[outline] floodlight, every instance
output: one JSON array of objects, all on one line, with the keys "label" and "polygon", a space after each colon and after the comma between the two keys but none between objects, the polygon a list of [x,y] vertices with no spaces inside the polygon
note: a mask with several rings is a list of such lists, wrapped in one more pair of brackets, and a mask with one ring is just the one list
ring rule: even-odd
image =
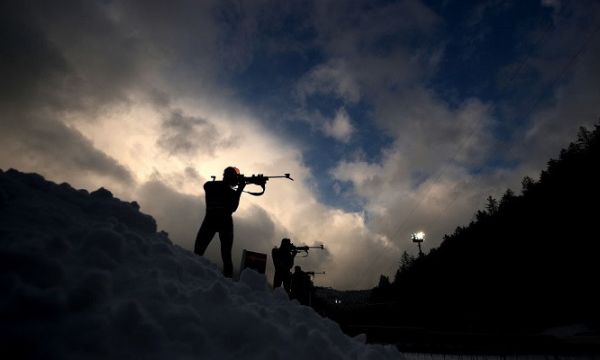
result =
[{"label": "floodlight", "polygon": [[423,241],[425,237],[425,233],[421,231],[412,234],[412,241],[415,242],[423,242]]},{"label": "floodlight", "polygon": [[419,249],[419,256],[423,256],[422,247],[421,249],[421,244],[424,240],[425,236],[425,233],[422,231],[420,231],[416,233],[413,233],[411,238],[413,242],[417,244]]}]

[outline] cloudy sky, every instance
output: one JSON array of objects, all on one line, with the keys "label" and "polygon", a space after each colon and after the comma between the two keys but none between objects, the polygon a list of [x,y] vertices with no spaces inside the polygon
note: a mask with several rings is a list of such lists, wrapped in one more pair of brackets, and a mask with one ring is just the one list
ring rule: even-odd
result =
[{"label": "cloudy sky", "polygon": [[[579,126],[595,124],[600,115],[600,4],[596,1],[324,1],[118,1],[3,1],[0,7],[0,167],[40,173],[52,180],[92,190],[103,185],[125,200],[137,200],[144,211],[153,215],[176,243],[190,249],[205,211],[202,184],[231,164],[247,175],[291,173],[296,182],[272,180],[262,198],[245,195],[235,218],[234,263],[238,264],[242,248],[266,253],[285,236],[297,244],[325,244],[327,250],[296,261],[306,270],[327,271],[315,283],[346,290],[375,286],[380,274],[394,274],[402,251],[417,252],[409,234],[421,230],[426,232],[425,250],[440,244],[443,235],[469,222],[489,194],[498,197],[509,187],[519,192],[522,176],[536,176],[550,158],[575,137]],[[207,252],[219,264],[217,238]]]}]

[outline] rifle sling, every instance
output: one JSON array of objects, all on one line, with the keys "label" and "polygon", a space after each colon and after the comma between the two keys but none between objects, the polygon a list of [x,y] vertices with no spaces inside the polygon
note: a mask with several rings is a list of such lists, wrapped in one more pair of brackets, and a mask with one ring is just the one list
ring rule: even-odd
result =
[{"label": "rifle sling", "polygon": [[251,195],[256,196],[260,196],[264,194],[265,192],[265,185],[260,185],[262,189],[262,191],[261,192],[257,192],[243,191],[244,192]]}]

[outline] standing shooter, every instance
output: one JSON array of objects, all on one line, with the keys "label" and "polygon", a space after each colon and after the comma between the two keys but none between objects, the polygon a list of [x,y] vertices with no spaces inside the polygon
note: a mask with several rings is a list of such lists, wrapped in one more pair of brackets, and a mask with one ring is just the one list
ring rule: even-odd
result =
[{"label": "standing shooter", "polygon": [[278,249],[276,246],[272,251],[272,257],[275,270],[273,286],[275,288],[279,287],[283,285],[284,289],[291,295],[291,287],[292,275],[291,270],[294,265],[294,257],[300,252],[305,252],[305,258],[308,254],[309,249],[319,249],[324,250],[324,245],[314,246],[294,246],[289,238],[283,238]]},{"label": "standing shooter", "polygon": [[310,305],[310,298],[313,286],[313,283],[308,272],[303,271],[300,266],[295,266],[294,272],[291,276],[291,298],[296,299],[303,305]]},{"label": "standing shooter", "polygon": [[284,289],[290,294],[291,276],[291,270],[294,265],[294,257],[296,256],[297,252],[294,247],[289,238],[283,238],[278,249],[276,246],[272,251],[272,257],[275,269],[273,288],[277,288],[283,285]]},{"label": "standing shooter", "polygon": [[245,181],[240,181],[240,171],[235,167],[227,167],[224,171],[222,181],[208,181],[204,185],[206,204],[206,214],[201,226],[197,234],[194,251],[198,255],[203,256],[214,235],[218,232],[221,244],[221,254],[223,262],[223,272],[224,276],[231,278],[233,273],[232,253],[233,239],[234,235],[232,214],[236,211],[239,205],[240,197],[246,185]]}]

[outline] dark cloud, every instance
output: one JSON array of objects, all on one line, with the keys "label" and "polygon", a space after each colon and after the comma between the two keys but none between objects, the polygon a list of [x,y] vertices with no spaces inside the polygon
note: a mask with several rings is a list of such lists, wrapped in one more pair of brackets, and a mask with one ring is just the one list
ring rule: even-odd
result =
[{"label": "dark cloud", "polygon": [[[0,77],[2,81],[2,87],[0,87],[0,104],[4,110],[35,106],[41,104],[51,104],[57,101],[52,87],[68,74],[69,68],[66,60],[55,46],[49,42],[45,33],[34,22],[34,17],[27,8],[19,6],[15,3],[3,2],[0,8]],[[3,122],[10,121],[5,115]]]},{"label": "dark cloud", "polygon": [[200,182],[202,178],[198,172],[197,171],[197,170],[191,167],[186,167],[184,171],[185,171],[186,178],[187,177],[195,181]]},{"label": "dark cloud", "polygon": [[102,6],[94,3],[65,2],[35,4],[23,2],[3,2],[0,9],[0,77],[2,84],[0,91],[0,136],[2,147],[0,166],[17,168],[40,172],[58,179],[67,180],[81,184],[94,177],[116,182],[122,185],[130,185],[135,181],[130,171],[99,149],[78,131],[64,122],[65,116],[76,113],[86,113],[79,118],[89,122],[108,105],[127,102],[126,90],[140,74],[134,70],[137,56],[135,42],[119,35]]},{"label": "dark cloud", "polygon": [[536,177],[549,158],[557,156],[559,149],[566,147],[575,137],[579,126],[590,126],[596,122],[600,115],[597,104],[600,103],[600,94],[596,79],[600,78],[600,30],[598,20],[600,16],[600,4],[596,1],[562,2],[542,2],[553,9],[553,17],[522,36],[524,44],[519,47],[527,50],[502,71],[502,75],[511,74],[511,81],[500,84],[516,95],[499,105],[504,115],[503,121],[512,128],[513,138],[503,144],[501,149],[511,161],[517,163],[516,171],[524,175]]},{"label": "dark cloud", "polygon": [[94,112],[109,104],[126,102],[128,98],[127,91],[143,81],[144,65],[149,62],[149,55],[138,38],[109,16],[109,10],[106,5],[90,2],[61,1],[40,4],[11,2],[2,9],[2,65],[0,70],[6,82],[2,92],[2,99],[15,108],[45,107],[57,111],[81,111]]},{"label": "dark cloud", "polygon": [[[121,185],[132,185],[135,180],[131,172],[117,161],[96,148],[89,140],[76,130],[65,125],[56,119],[39,117],[31,114],[15,115],[7,121],[3,120],[12,115],[4,113],[0,126],[0,143],[2,143],[2,150],[0,154],[0,163],[2,167],[12,167],[27,171],[41,172],[58,180],[69,181],[76,179],[94,178],[117,183]],[[12,126],[11,122],[19,123],[18,127]],[[97,180],[91,183],[99,185]]]},{"label": "dark cloud", "polygon": [[311,2],[297,2],[270,0],[262,0],[250,2],[228,1],[219,1],[216,10],[216,17],[219,21],[220,33],[218,37],[220,57],[226,71],[237,72],[243,72],[255,59],[256,53],[265,53],[269,56],[284,53],[293,54],[303,56],[303,51],[313,46],[312,41],[304,37],[298,37],[297,30],[301,33],[306,30],[309,25],[306,21],[314,7]]},{"label": "dark cloud", "polygon": [[172,155],[183,155],[192,156],[201,151],[212,156],[219,145],[222,145],[221,136],[215,126],[207,120],[199,117],[186,116],[178,111],[174,111],[165,118],[162,123],[162,134],[156,143],[162,148]]},{"label": "dark cloud", "polygon": [[380,56],[384,57],[393,53],[396,48],[405,46],[408,41],[417,40],[432,32],[441,19],[430,9],[419,1],[406,0],[373,6],[372,2],[366,1],[343,2],[337,1],[316,1],[313,23],[318,32],[320,42],[331,57],[343,57],[361,54]]}]

